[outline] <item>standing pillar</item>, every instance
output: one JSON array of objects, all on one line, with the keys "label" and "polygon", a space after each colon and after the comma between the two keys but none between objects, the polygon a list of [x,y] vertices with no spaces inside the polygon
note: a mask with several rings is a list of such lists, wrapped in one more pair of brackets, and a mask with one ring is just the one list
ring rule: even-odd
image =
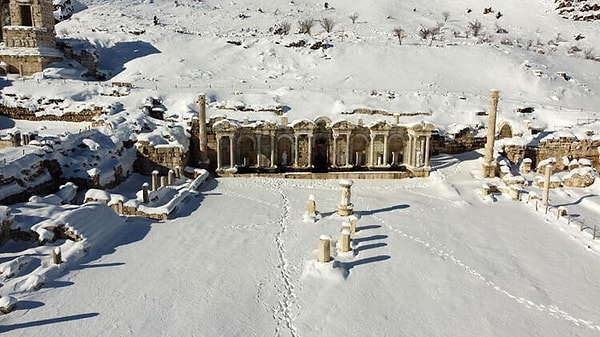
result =
[{"label": "standing pillar", "polygon": [[351,202],[351,187],[354,181],[345,179],[338,182],[342,190],[340,203],[338,206],[338,215],[343,216],[348,216],[353,214],[353,206]]},{"label": "standing pillar", "polygon": [[217,146],[217,170],[220,170],[222,167],[222,155],[221,150],[222,152],[221,145],[222,136],[218,135],[216,136]]},{"label": "standing pillar", "polygon": [[178,164],[175,168],[175,177],[178,179],[182,178],[181,177],[181,168]]},{"label": "standing pillar", "polygon": [[148,203],[150,199],[149,198],[149,187],[148,183],[144,183],[142,186],[142,199],[143,203]]},{"label": "standing pillar", "polygon": [[412,166],[412,155],[413,151],[412,142],[413,138],[411,134],[408,135],[407,150],[407,155],[405,159],[405,161],[407,165]]},{"label": "standing pillar", "polygon": [[272,169],[275,165],[275,136],[273,135],[271,135],[270,148],[270,166]]},{"label": "standing pillar", "polygon": [[358,218],[356,215],[352,215],[348,217],[348,219],[350,222],[350,229],[352,234],[355,234],[356,232],[356,230]]},{"label": "standing pillar", "polygon": [[234,148],[233,135],[230,135],[229,138],[230,163],[230,167],[233,168],[235,164],[234,163]]},{"label": "standing pillar", "polygon": [[167,181],[166,176],[160,176],[160,187],[162,188],[166,187]]},{"label": "standing pillar", "polygon": [[294,167],[298,167],[299,159],[299,137],[298,135],[294,135],[295,142],[294,149]]},{"label": "standing pillar", "polygon": [[330,247],[331,237],[327,235],[322,235],[320,236],[319,245],[319,249],[318,262],[322,263],[326,263],[330,261],[331,260],[330,251]]},{"label": "standing pillar", "polygon": [[549,204],[549,197],[550,179],[552,171],[552,166],[550,165],[546,165],[545,168],[545,173],[543,189],[542,205],[544,206],[548,206]]},{"label": "standing pillar", "polygon": [[309,197],[308,203],[307,206],[307,215],[311,217],[316,217],[316,203],[315,196],[311,194]]},{"label": "standing pillar", "polygon": [[200,94],[198,97],[199,111],[199,138],[200,162],[208,162],[207,150],[208,138],[207,138],[206,115],[206,98],[204,94]]},{"label": "standing pillar", "polygon": [[428,167],[430,166],[430,136],[426,136],[425,145],[425,157],[424,165]]},{"label": "standing pillar", "polygon": [[52,256],[53,264],[61,264],[62,262],[62,256],[61,249],[60,247],[56,247],[52,252]]},{"label": "standing pillar", "polygon": [[335,134],[333,136],[333,161],[332,166],[335,167],[338,165],[338,161],[337,142],[338,136],[339,135]]},{"label": "standing pillar", "polygon": [[373,166],[375,161],[374,160],[374,146],[375,138],[376,138],[374,134],[370,134],[370,139],[371,139],[370,143],[369,154],[369,161],[368,166]]},{"label": "standing pillar", "polygon": [[174,181],[174,172],[173,170],[169,170],[168,173],[168,177],[167,181],[168,185],[173,185]]},{"label": "standing pillar", "polygon": [[152,171],[152,191],[156,191],[158,188],[158,176],[159,172],[157,170],[153,170],[155,171]]},{"label": "standing pillar", "polygon": [[312,140],[313,136],[312,135],[308,135],[308,167],[312,167]]},{"label": "standing pillar", "polygon": [[384,148],[383,159],[383,163],[384,165],[388,165],[388,140],[389,136],[387,134],[385,135],[384,136]]},{"label": "standing pillar", "polygon": [[345,165],[348,166],[350,165],[350,134],[346,134],[346,158]]},{"label": "standing pillar", "polygon": [[257,142],[256,151],[256,165],[257,167],[261,167],[261,140],[262,136],[261,134],[257,134],[256,137],[256,144]]},{"label": "standing pillar", "polygon": [[351,233],[349,229],[346,228],[341,231],[341,236],[340,243],[341,243],[340,247],[340,251],[344,253],[347,252],[351,251],[350,243],[351,239],[350,240]]},{"label": "standing pillar", "polygon": [[487,140],[486,142],[482,176],[485,178],[491,178],[495,177],[495,164],[493,160],[493,156],[494,148],[496,125],[497,111],[497,107],[499,95],[499,90],[490,90],[490,98],[488,115],[488,127]]}]

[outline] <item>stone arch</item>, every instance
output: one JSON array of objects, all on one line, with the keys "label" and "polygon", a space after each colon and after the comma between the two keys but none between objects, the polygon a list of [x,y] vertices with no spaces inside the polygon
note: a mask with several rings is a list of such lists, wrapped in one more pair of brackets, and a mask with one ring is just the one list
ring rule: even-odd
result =
[{"label": "stone arch", "polygon": [[324,116],[319,116],[314,120],[314,124],[319,128],[328,128],[331,126],[332,122],[333,121],[329,118]]},{"label": "stone arch", "polygon": [[255,140],[251,137],[247,135],[243,135],[238,139],[239,159],[240,163],[248,167],[256,165],[257,150],[255,144]]},{"label": "stone arch", "polygon": [[403,163],[404,149],[404,143],[400,135],[391,135],[388,140],[388,157],[387,155],[388,160],[388,164],[395,166],[399,165]]},{"label": "stone arch", "polygon": [[293,163],[294,154],[293,151],[293,146],[294,142],[291,136],[287,135],[283,135],[278,138],[276,144],[276,152],[277,156],[276,163],[279,167],[284,167],[291,166]]},{"label": "stone arch", "polygon": [[368,164],[369,142],[368,138],[365,135],[360,134],[354,135],[351,139],[351,148],[350,152],[352,155],[350,162],[355,166],[362,166]]},{"label": "stone arch", "polygon": [[497,139],[512,138],[513,136],[513,130],[511,124],[508,122],[503,122],[499,125],[498,130],[498,132]]}]

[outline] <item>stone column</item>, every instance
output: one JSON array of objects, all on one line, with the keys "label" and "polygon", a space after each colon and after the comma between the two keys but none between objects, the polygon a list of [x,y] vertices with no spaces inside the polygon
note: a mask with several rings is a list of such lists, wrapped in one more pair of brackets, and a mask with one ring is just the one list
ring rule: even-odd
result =
[{"label": "stone column", "polygon": [[294,167],[298,167],[299,159],[299,136],[295,134],[294,137],[295,142],[294,149]]},{"label": "stone column", "polygon": [[384,165],[388,165],[388,141],[389,135],[385,134],[384,137],[384,148],[383,159],[383,163]]},{"label": "stone column", "polygon": [[218,135],[216,136],[217,146],[217,170],[220,170],[222,167],[222,162],[221,143],[222,136]]},{"label": "stone column", "polygon": [[353,185],[353,181],[344,179],[339,181],[339,184],[342,190],[340,203],[338,206],[338,215],[343,216],[348,216],[353,214],[353,206],[351,202],[351,186]]},{"label": "stone column", "polygon": [[352,215],[348,217],[348,219],[350,222],[350,229],[352,234],[354,234],[356,233],[356,229],[358,218],[357,216],[353,215]]},{"label": "stone column", "polygon": [[168,177],[167,181],[168,185],[173,185],[174,181],[174,172],[173,170],[169,170],[168,173]]},{"label": "stone column", "polygon": [[407,165],[412,166],[413,148],[412,144],[413,138],[411,134],[408,135],[407,150],[407,155],[404,159]]},{"label": "stone column", "polygon": [[62,256],[61,249],[60,247],[56,247],[52,252],[52,256],[53,264],[61,264],[62,262]]},{"label": "stone column", "polygon": [[369,157],[369,161],[368,166],[373,166],[374,164],[374,144],[376,136],[375,135],[371,133],[370,136],[371,142],[370,140]]},{"label": "stone column", "polygon": [[312,217],[316,217],[316,203],[315,196],[310,194],[307,207],[307,215]]},{"label": "stone column", "polygon": [[234,159],[234,146],[233,135],[229,135],[229,142],[230,160],[230,167],[233,168],[235,164]]},{"label": "stone column", "polygon": [[395,125],[398,125],[399,124],[400,116],[398,113],[394,113],[393,116],[393,121]]},{"label": "stone column", "polygon": [[351,233],[349,229],[343,229],[341,232],[341,237],[340,244],[341,242],[340,251],[343,252],[347,252],[351,251],[350,243],[351,239],[350,240]]},{"label": "stone column", "polygon": [[350,134],[346,134],[346,163],[345,161],[346,166],[349,166],[350,164]]},{"label": "stone column", "polygon": [[426,136],[425,145],[425,157],[424,165],[429,167],[430,165],[430,136]]},{"label": "stone column", "polygon": [[319,245],[319,249],[318,262],[322,263],[326,263],[330,261],[331,260],[330,251],[330,247],[331,237],[327,235],[321,235],[320,238]]},{"label": "stone column", "polygon": [[275,136],[273,135],[271,135],[270,148],[270,166],[272,169],[275,165]]},{"label": "stone column", "polygon": [[548,206],[549,204],[549,197],[550,179],[552,171],[552,166],[550,165],[546,165],[545,168],[545,173],[543,189],[542,205],[544,206]]},{"label": "stone column", "polygon": [[158,188],[158,176],[159,172],[157,170],[153,170],[155,171],[152,171],[152,191],[156,191]]},{"label": "stone column", "polygon": [[312,165],[312,141],[313,135],[307,135],[308,139],[308,167],[311,167]]},{"label": "stone column", "polygon": [[162,188],[166,187],[167,181],[167,177],[165,176],[160,176],[160,187]]},{"label": "stone column", "polygon": [[181,177],[181,167],[177,165],[175,168],[175,177],[178,179],[182,178]]},{"label": "stone column", "polygon": [[337,134],[333,134],[333,161],[332,165],[333,167],[337,167],[338,163],[338,159],[337,142],[338,136]]},{"label": "stone column", "polygon": [[198,97],[199,111],[199,132],[200,162],[208,162],[207,150],[207,146],[208,140],[207,136],[206,119],[206,100],[204,94],[200,94]]},{"label": "stone column", "polygon": [[257,134],[256,137],[256,145],[257,143],[256,150],[256,165],[257,167],[261,167],[261,161],[260,163],[261,157],[261,140],[262,136],[261,134]]},{"label": "stone column", "polygon": [[482,176],[485,178],[491,178],[495,177],[495,166],[493,162],[493,157],[495,137],[497,107],[499,95],[499,90],[490,90],[490,98],[488,115],[488,127],[487,140],[486,142]]},{"label": "stone column", "polygon": [[148,183],[144,183],[142,186],[142,199],[143,203],[148,203],[149,201],[149,185]]}]

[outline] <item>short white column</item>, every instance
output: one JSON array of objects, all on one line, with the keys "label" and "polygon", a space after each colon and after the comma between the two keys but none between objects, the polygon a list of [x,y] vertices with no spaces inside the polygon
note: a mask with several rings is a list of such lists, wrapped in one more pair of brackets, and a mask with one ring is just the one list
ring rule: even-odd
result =
[{"label": "short white column", "polygon": [[318,262],[325,263],[329,262],[331,259],[330,253],[331,241],[331,237],[327,235],[321,235],[320,238],[319,243],[319,247]]}]

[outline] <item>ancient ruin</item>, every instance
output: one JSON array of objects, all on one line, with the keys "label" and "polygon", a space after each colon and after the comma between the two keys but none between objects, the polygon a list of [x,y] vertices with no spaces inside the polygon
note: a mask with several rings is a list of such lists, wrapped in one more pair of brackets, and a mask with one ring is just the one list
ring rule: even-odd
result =
[{"label": "ancient ruin", "polygon": [[51,0],[1,0],[0,5],[0,23],[2,27],[0,34],[3,43],[0,47],[0,68],[6,73],[17,73],[21,76],[28,75],[41,71],[49,64],[63,59],[62,52],[56,48],[53,9],[53,4]]}]

